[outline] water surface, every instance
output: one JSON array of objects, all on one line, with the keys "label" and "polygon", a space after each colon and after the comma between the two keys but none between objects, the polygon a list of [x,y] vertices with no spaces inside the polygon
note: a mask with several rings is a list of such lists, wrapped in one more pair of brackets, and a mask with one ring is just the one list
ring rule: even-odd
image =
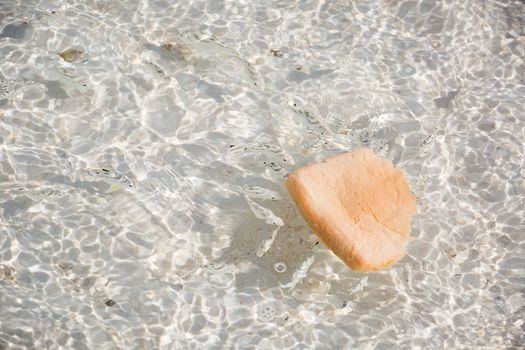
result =
[{"label": "water surface", "polygon": [[[525,158],[525,4],[521,1],[392,1],[217,1],[3,0],[0,9],[0,349],[211,349],[226,348],[267,349],[520,348],[525,344]],[[301,165],[359,147],[369,147],[406,171],[420,209],[413,222],[407,257],[390,269],[376,274],[354,274],[309,232],[282,185],[286,174]]]}]

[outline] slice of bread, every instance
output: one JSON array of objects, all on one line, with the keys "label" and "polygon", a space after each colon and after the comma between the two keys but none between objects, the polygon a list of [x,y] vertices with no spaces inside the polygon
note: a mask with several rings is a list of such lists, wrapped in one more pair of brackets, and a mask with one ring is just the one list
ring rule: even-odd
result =
[{"label": "slice of bread", "polygon": [[289,174],[286,184],[287,189],[311,228],[329,248],[353,270],[364,272],[377,271],[393,264],[404,256],[410,229],[411,216],[416,212],[415,196],[411,192],[405,176],[401,170],[394,168],[390,161],[381,159],[368,149],[360,149],[355,151],[335,156],[320,163],[310,164]]}]

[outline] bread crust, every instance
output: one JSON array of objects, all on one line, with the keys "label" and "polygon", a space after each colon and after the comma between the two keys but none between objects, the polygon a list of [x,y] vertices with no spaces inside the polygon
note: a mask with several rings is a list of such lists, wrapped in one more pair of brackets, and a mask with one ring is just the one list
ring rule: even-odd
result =
[{"label": "bread crust", "polygon": [[411,216],[416,212],[415,197],[410,191],[405,175],[389,161],[381,159],[368,149],[361,149],[333,157],[320,163],[310,164],[291,173],[285,183],[287,189],[312,231],[318,235],[322,242],[350,267],[354,271],[367,272],[378,271],[392,265],[405,255],[405,248],[408,238]]}]

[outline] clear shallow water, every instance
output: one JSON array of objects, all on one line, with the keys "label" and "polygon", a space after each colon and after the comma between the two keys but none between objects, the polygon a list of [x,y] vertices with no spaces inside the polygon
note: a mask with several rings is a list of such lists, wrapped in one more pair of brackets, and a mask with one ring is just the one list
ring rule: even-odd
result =
[{"label": "clear shallow water", "polygon": [[[525,189],[524,185],[525,93],[525,5],[519,1],[212,1],[68,1],[0,1],[0,344],[0,348],[148,349],[267,348],[313,349],[470,348],[500,349],[525,346]],[[370,147],[405,170],[418,199],[419,213],[414,220],[407,257],[387,271],[373,274],[352,273],[310,234],[281,184],[287,173],[300,165],[361,146]]]}]

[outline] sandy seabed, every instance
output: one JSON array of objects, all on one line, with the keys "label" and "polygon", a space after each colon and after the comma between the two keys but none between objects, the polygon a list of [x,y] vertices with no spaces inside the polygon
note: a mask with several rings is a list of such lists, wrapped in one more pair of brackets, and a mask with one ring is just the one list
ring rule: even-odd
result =
[{"label": "sandy seabed", "polygon": [[[521,1],[488,0],[442,1],[217,1],[3,0],[0,5],[0,349],[217,349],[221,348],[264,349],[504,349],[525,345],[525,112],[525,4]],[[301,165],[366,146],[404,170],[418,201],[406,257],[386,271],[370,274],[353,273],[308,230],[284,188],[284,176]]]}]

